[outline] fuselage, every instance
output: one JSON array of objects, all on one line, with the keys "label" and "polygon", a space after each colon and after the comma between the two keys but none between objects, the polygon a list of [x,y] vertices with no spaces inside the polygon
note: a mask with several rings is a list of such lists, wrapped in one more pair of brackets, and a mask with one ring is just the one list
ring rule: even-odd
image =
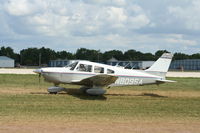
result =
[{"label": "fuselage", "polygon": [[42,68],[41,67],[40,72],[45,79],[46,81],[51,82],[55,84],[72,84],[76,82],[78,82],[84,79],[92,77],[96,75],[104,75],[102,74],[110,75],[118,77],[118,79],[112,84],[109,86],[116,86],[135,85],[139,85],[152,84],[156,83],[156,80],[160,80],[164,79],[162,77],[151,74],[148,73],[142,70],[139,70],[125,69],[121,67],[113,66],[97,63],[86,61],[78,61],[66,67],[60,67]]}]

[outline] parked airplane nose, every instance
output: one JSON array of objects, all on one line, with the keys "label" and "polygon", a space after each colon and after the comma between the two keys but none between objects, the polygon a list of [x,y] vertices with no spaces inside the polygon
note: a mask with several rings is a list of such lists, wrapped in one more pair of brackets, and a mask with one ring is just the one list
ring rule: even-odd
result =
[{"label": "parked airplane nose", "polygon": [[42,69],[35,69],[33,72],[40,74],[42,73]]}]

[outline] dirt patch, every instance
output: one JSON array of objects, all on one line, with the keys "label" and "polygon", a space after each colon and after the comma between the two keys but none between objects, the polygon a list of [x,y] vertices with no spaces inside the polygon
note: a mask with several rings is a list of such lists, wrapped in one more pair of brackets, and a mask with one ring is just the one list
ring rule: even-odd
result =
[{"label": "dirt patch", "polygon": [[[108,90],[105,96],[133,96],[131,97],[142,96],[159,97],[167,98],[168,97],[200,97],[200,93],[196,93],[188,91],[176,91],[176,93],[173,91],[164,91],[160,90],[154,91],[139,91],[131,90],[133,91],[127,90],[117,90],[111,89],[113,90]],[[42,88],[43,89],[32,89],[14,88],[2,88],[4,89],[0,89],[0,94],[12,94],[10,95],[23,94],[44,95],[49,94],[46,89]],[[65,92],[61,92],[57,94],[59,95],[67,94],[66,95],[68,94]],[[75,92],[74,92],[75,95],[77,93]],[[76,91],[76,89],[72,89],[74,90]]]},{"label": "dirt patch", "polygon": [[18,87],[13,88],[11,87],[4,87],[0,89],[0,94],[15,94],[13,95],[20,94],[48,94],[47,90],[43,88],[39,89],[38,88],[34,89],[26,89]]},{"label": "dirt patch", "polygon": [[175,97],[200,97],[200,93],[191,91],[168,91],[158,90],[150,91],[152,90],[146,91],[147,90],[141,91],[133,90],[129,91],[131,90],[122,90],[122,88],[119,92],[119,90],[111,89],[113,90],[108,90],[106,94],[104,95],[107,96],[128,96],[132,97],[141,96],[158,97],[162,98]]},{"label": "dirt patch", "polygon": [[46,133],[97,133],[103,133],[107,132],[112,133],[199,133],[200,131],[200,126],[199,128],[200,123],[196,123],[178,122],[146,122],[136,121],[134,122],[124,122],[126,123],[116,122],[111,123],[105,122],[98,122],[100,123],[94,122],[67,122],[63,123],[57,122],[54,123],[50,122],[35,122],[13,123],[1,124],[0,128],[0,132],[3,133],[14,133],[12,132],[19,133],[28,133],[26,132],[33,133],[41,133],[39,132]]}]

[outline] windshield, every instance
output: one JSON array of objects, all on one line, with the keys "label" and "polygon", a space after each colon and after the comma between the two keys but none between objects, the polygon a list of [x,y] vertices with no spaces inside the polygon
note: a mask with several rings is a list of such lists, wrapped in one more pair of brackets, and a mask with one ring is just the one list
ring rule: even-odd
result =
[{"label": "windshield", "polygon": [[70,70],[74,70],[76,66],[78,63],[79,62],[75,62],[73,63],[66,66],[66,67],[70,69]]}]

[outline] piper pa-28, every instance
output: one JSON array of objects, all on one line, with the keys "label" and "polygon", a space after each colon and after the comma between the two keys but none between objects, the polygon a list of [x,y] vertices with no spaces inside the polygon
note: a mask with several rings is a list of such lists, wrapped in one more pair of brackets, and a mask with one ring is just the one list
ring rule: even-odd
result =
[{"label": "piper pa-28", "polygon": [[87,61],[78,61],[68,65],[65,67],[55,67],[43,68],[34,70],[34,72],[39,74],[43,76],[45,80],[46,81],[54,83],[55,86],[53,87],[48,88],[48,92],[52,94],[55,94],[61,91],[65,91],[65,88],[62,88],[57,85],[62,84],[70,84],[79,85],[83,86],[80,89],[90,95],[102,95],[106,92],[105,87],[120,86],[142,85],[153,84],[159,84],[167,82],[175,82],[170,80],[166,80],[165,77],[172,59],[173,55],[170,53],[164,53],[151,67],[145,70],[140,70],[126,69],[122,67],[113,66]]}]

